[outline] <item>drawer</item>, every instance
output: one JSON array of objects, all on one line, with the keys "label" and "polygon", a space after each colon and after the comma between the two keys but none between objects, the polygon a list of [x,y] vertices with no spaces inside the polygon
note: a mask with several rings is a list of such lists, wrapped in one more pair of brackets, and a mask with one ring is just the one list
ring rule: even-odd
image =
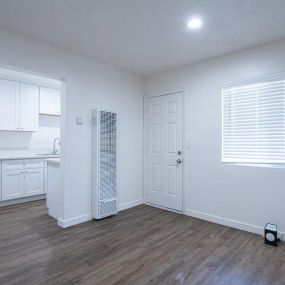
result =
[{"label": "drawer", "polygon": [[29,159],[25,160],[8,160],[2,161],[2,170],[12,170],[32,168],[40,168],[44,167],[44,160],[40,159]]}]

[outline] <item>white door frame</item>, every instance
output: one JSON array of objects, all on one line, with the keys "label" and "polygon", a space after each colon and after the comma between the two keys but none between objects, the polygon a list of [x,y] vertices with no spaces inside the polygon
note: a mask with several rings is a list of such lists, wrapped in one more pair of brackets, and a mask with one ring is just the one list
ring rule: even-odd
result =
[{"label": "white door frame", "polygon": [[[166,210],[182,214],[185,214],[186,209],[185,200],[186,202],[185,191],[185,157],[186,157],[185,152],[185,117],[184,101],[185,93],[184,89],[179,91],[176,91],[162,92],[155,94],[146,94],[144,95],[143,104],[143,199],[145,204],[149,205]],[[148,99],[156,97],[164,96],[168,95],[177,94],[177,93],[181,93],[182,101],[182,151],[183,155],[182,166],[182,212],[167,208],[152,204],[148,203],[146,200],[146,178],[147,180],[146,173],[147,162],[146,151],[146,143],[147,145],[146,138],[146,126],[145,122],[146,118],[146,103]]]}]

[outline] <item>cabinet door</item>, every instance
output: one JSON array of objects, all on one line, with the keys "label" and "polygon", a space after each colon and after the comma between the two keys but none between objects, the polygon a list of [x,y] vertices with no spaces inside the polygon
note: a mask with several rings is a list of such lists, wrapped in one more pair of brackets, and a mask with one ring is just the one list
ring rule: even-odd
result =
[{"label": "cabinet door", "polygon": [[23,188],[24,196],[29,196],[43,194],[44,192],[44,168],[40,168],[36,169],[29,169],[25,170],[24,177]]},{"label": "cabinet door", "polygon": [[12,131],[19,130],[19,83],[12,81],[1,79],[0,80],[0,130],[8,130]]},{"label": "cabinet door", "polygon": [[23,131],[36,131],[38,130],[39,120],[38,115],[39,117],[39,105],[38,101],[39,93],[39,87],[33,85],[20,83],[20,88],[20,130]]},{"label": "cabinet door", "polygon": [[57,90],[56,94],[55,103],[56,101],[55,106],[55,111],[56,115],[61,115],[61,90]]},{"label": "cabinet door", "polygon": [[61,101],[61,92],[60,90],[46,87],[40,87],[40,114],[55,115],[60,115]]},{"label": "cabinet door", "polygon": [[9,171],[3,171],[2,174],[2,200],[7,200],[12,199],[19,198],[23,196],[23,186],[22,188],[23,182],[23,170],[13,170]]}]

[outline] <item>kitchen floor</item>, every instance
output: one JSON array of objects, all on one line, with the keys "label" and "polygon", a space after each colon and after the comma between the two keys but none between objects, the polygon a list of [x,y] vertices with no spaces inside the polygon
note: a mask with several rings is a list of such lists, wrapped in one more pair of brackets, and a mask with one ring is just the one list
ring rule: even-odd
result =
[{"label": "kitchen floor", "polygon": [[66,229],[57,228],[56,221],[48,216],[44,200],[18,205],[0,208],[0,284],[6,285],[15,284],[27,285],[38,284],[104,284],[108,285],[115,284],[215,284],[285,284],[285,247],[282,243],[278,248],[264,245],[262,237],[257,235],[151,207],[143,205],[121,212],[117,216],[98,221],[92,221]]}]

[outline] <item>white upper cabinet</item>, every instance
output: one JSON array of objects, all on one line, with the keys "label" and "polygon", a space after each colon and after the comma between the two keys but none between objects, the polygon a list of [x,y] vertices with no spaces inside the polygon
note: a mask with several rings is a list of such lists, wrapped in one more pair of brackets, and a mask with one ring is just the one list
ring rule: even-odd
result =
[{"label": "white upper cabinet", "polygon": [[39,87],[33,85],[21,83],[4,79],[0,79],[0,130],[17,131],[38,131],[38,122],[39,106],[38,102],[39,92]]},{"label": "white upper cabinet", "polygon": [[36,131],[38,130],[39,122],[39,100],[38,102],[39,94],[39,87],[33,85],[20,83],[20,105],[19,103],[20,109],[19,107],[20,129],[22,131]]},{"label": "white upper cabinet", "polygon": [[[35,76],[24,74],[21,73],[23,80],[21,82],[21,76],[16,78],[9,73],[3,74],[0,79],[0,131],[38,131],[39,125],[39,114],[60,116],[61,110],[61,88],[59,82],[45,78],[34,78]],[[1,67],[0,69],[0,75],[1,73]]]},{"label": "white upper cabinet", "polygon": [[56,115],[58,116],[60,115],[61,103],[61,92],[60,90],[46,87],[40,87],[40,114],[52,115]]},{"label": "white upper cabinet", "polygon": [[0,130],[10,130],[14,131],[19,130],[19,84],[18,82],[0,79]]}]

